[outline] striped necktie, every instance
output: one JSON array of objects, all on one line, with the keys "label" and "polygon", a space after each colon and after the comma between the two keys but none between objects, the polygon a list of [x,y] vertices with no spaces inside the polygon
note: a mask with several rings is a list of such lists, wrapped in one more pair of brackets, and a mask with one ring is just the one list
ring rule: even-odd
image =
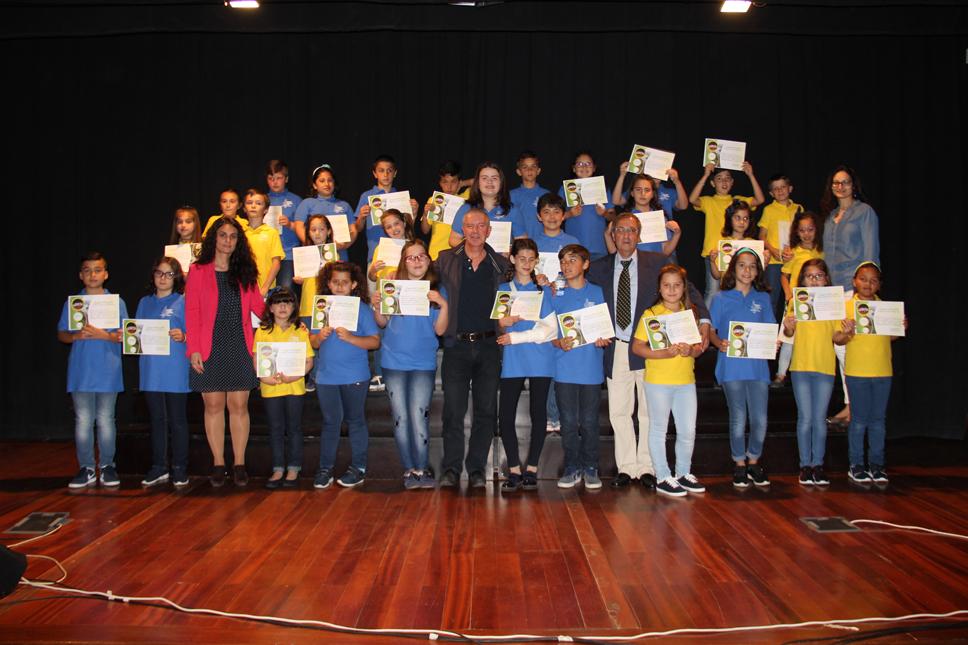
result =
[{"label": "striped necktie", "polygon": [[620,260],[622,266],[622,270],[619,278],[616,307],[616,320],[620,329],[625,329],[630,325],[631,321],[630,275],[629,266],[633,260]]}]

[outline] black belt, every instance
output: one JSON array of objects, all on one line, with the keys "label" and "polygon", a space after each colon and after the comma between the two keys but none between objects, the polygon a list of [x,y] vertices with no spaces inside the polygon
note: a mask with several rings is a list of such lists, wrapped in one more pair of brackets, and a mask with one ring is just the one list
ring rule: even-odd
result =
[{"label": "black belt", "polygon": [[463,341],[476,342],[496,336],[496,332],[492,330],[488,331],[476,332],[457,333],[456,336],[458,340]]}]

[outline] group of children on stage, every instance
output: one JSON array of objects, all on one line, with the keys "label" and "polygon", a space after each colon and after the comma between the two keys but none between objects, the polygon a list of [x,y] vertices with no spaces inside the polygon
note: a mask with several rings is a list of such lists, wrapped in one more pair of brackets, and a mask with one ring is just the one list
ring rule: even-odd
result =
[{"label": "group of children on stage", "polygon": [[[337,181],[333,168],[324,164],[310,173],[311,197],[302,199],[287,190],[288,168],[280,160],[269,163],[268,190],[223,191],[218,214],[203,227],[196,209],[181,207],[174,214],[170,244],[196,244],[221,217],[235,218],[243,227],[259,272],[258,287],[267,302],[253,342],[296,342],[306,344],[305,377],[277,374],[260,378],[260,393],[269,423],[273,469],[266,487],[296,487],[302,463],[301,415],[305,392],[315,390],[323,413],[319,464],[313,486],[324,489],[332,484],[341,422],[348,423],[351,466],[337,481],[348,488],[364,481],[368,435],[363,407],[374,371],[387,388],[406,489],[436,486],[428,455],[430,404],[437,366],[438,341],[453,314],[434,267],[438,254],[461,241],[461,221],[472,205],[483,210],[491,220],[512,222],[511,271],[498,291],[544,291],[539,321],[510,316],[499,319],[497,342],[504,347],[500,383],[499,425],[509,471],[502,490],[534,489],[546,430],[561,429],[566,465],[557,485],[597,488],[599,402],[604,381],[602,338],[572,349],[573,338],[560,332],[555,315],[604,302],[602,289],[584,279],[591,261],[615,250],[611,235],[617,219],[613,203],[567,206],[560,188],[557,195],[539,187],[540,161],[535,153],[523,152],[516,164],[523,185],[509,192],[503,171],[495,164],[481,164],[452,226],[423,216],[418,223],[429,244],[416,235],[414,219],[397,209],[386,209],[374,224],[367,197],[395,191],[396,166],[391,157],[379,156],[371,169],[377,184],[360,197],[356,209],[336,197]],[[767,360],[727,357],[727,329],[730,321],[773,323],[785,302],[781,333],[793,340],[780,346],[775,386],[791,375],[798,405],[797,433],[803,486],[829,484],[823,468],[827,426],[825,417],[835,377],[834,345],[846,345],[845,379],[851,394],[850,479],[886,483],[884,446],[886,409],[891,383],[891,340],[888,336],[856,335],[851,312],[841,321],[796,321],[789,304],[793,286],[829,286],[831,275],[822,257],[822,218],[791,201],[791,180],[779,174],[768,182],[773,201],[765,208],[755,236],[753,211],[766,201],[748,162],[743,168],[754,189],[754,197],[732,196],[732,173],[709,166],[688,197],[674,168],[667,183],[636,174],[625,192],[626,161],[611,197],[619,212],[665,211],[667,240],[638,246],[673,258],[682,233],[672,214],[691,205],[705,216],[706,297],[711,317],[710,345],[719,350],[715,374],[727,398],[735,487],[770,484],[762,463],[771,379]],[[659,493],[675,497],[706,490],[691,471],[697,407],[694,364],[705,346],[678,343],[662,349],[650,348],[645,317],[693,310],[685,269],[670,263],[660,271],[656,299],[636,323],[631,351],[644,358],[650,427],[641,429],[640,441],[648,441]],[[148,294],[139,301],[135,318],[169,320],[170,354],[141,356],[139,389],[145,394],[152,423],[152,465],[142,484],[187,486],[189,362],[186,352],[184,289],[189,269],[168,254],[151,264]],[[67,303],[58,326],[58,339],[71,345],[66,386],[74,401],[76,445],[80,471],[69,487],[120,485],[114,462],[116,395],[122,391],[120,329],[69,328]],[[386,316],[379,313],[379,279],[429,280],[430,316]],[[316,294],[362,297],[356,332],[331,327],[309,330]],[[337,244],[339,257],[325,263],[315,277],[294,277],[292,263],[294,247],[334,243],[334,217],[345,216],[350,239]],[[107,294],[108,261],[93,252],[82,259],[79,275],[85,295]],[[529,389],[531,430],[526,462],[521,464],[514,416],[526,379]],[[882,271],[868,261],[855,269],[853,299],[877,300]],[[463,186],[458,165],[450,161],[440,168],[438,191],[456,196]],[[374,253],[382,236],[404,241],[398,265],[390,266]],[[370,250],[366,270],[348,261],[347,249],[364,230]],[[561,275],[544,277],[535,271],[541,253],[558,253]],[[576,154],[572,169],[576,177],[591,177],[597,170],[591,154]],[[724,272],[716,264],[720,239],[734,239],[736,250]],[[671,413],[676,422],[675,469],[666,460],[666,431]],[[763,240],[767,265],[742,240]],[[780,223],[790,222],[790,239],[779,239]],[[265,222],[271,206],[282,233]],[[715,194],[700,195],[708,181]],[[119,317],[129,317],[122,299]],[[94,428],[100,456],[95,462]],[[377,365],[368,364],[375,349]]]}]

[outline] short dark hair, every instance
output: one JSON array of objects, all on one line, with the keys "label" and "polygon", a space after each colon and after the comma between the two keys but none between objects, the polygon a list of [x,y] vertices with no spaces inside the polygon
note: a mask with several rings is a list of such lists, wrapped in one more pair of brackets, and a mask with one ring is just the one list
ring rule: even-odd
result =
[{"label": "short dark hair", "polygon": [[81,257],[79,264],[79,269],[82,268],[84,263],[90,261],[102,261],[107,269],[107,261],[103,254],[99,252],[95,251],[89,251]]},{"label": "short dark hair", "polygon": [[538,200],[536,209],[539,214],[543,208],[548,207],[557,208],[563,212],[567,210],[566,202],[562,197],[555,193],[549,192],[542,195]]},{"label": "short dark hair", "polygon": [[278,173],[284,173],[288,178],[289,172],[288,166],[285,161],[278,159],[271,159],[267,165],[267,174],[272,175]]},{"label": "short dark hair", "polygon": [[579,256],[583,262],[590,262],[590,254],[586,247],[579,244],[568,244],[559,250],[558,255],[559,261],[567,255],[571,254]]},{"label": "short dark hair", "polygon": [[379,154],[374,160],[371,167],[371,170],[375,170],[377,165],[382,162],[389,162],[396,170],[397,166],[394,158],[387,154]]},{"label": "short dark hair", "polygon": [[516,166],[519,167],[524,160],[531,158],[535,159],[540,166],[540,159],[537,154],[533,150],[527,149],[522,151],[518,156],[516,162]]},{"label": "short dark hair", "polygon": [[445,160],[440,166],[438,170],[438,176],[441,177],[447,175],[460,177],[462,169],[460,163],[454,160]]}]

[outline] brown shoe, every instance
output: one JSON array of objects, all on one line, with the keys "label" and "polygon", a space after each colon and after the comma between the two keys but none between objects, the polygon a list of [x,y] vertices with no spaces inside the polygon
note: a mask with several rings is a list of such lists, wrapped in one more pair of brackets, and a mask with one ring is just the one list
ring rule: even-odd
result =
[{"label": "brown shoe", "polygon": [[234,484],[239,487],[243,487],[247,485],[249,480],[246,470],[244,465],[235,465],[233,468],[233,476]]},{"label": "brown shoe", "polygon": [[218,488],[223,486],[225,482],[227,473],[224,465],[217,465],[213,467],[212,473],[210,476],[210,482],[213,487]]}]

